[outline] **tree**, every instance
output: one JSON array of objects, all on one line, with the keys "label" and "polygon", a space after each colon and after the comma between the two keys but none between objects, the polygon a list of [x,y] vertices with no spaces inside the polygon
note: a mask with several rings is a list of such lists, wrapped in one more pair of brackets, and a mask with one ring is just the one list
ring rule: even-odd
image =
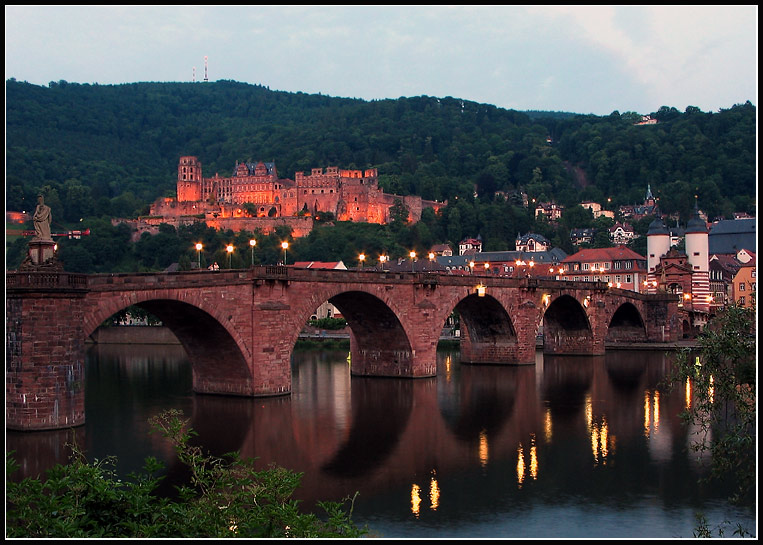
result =
[{"label": "tree", "polygon": [[685,387],[688,381],[692,386],[692,404],[681,414],[686,424],[695,426],[699,431],[691,445],[693,451],[711,453],[711,479],[731,475],[736,485],[731,502],[749,505],[755,501],[756,483],[756,440],[755,436],[756,410],[756,326],[754,309],[731,306],[709,323],[698,337],[700,348],[698,354],[688,349],[678,354],[674,372],[668,379],[672,387]]},{"label": "tree", "polygon": [[408,223],[409,217],[409,212],[408,208],[400,198],[396,198],[389,210],[392,228],[397,231],[403,228]]}]

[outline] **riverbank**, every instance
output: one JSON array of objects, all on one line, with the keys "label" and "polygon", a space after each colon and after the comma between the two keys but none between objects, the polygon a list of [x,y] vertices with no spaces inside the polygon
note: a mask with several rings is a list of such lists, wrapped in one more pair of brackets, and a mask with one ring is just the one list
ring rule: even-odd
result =
[{"label": "riverbank", "polygon": [[[179,340],[168,328],[161,326],[113,326],[99,328],[87,339],[85,343],[94,344],[180,344]],[[347,329],[334,331],[311,328],[300,333],[295,348],[300,349],[322,348],[331,349],[349,349],[350,336]],[[673,342],[642,342],[606,343],[606,350],[659,350],[674,351],[689,348],[698,348],[700,343],[695,339],[684,339]],[[455,336],[441,336],[437,348],[444,348],[457,349],[460,344],[459,338]],[[543,338],[539,336],[536,340],[536,348],[543,348]]]}]

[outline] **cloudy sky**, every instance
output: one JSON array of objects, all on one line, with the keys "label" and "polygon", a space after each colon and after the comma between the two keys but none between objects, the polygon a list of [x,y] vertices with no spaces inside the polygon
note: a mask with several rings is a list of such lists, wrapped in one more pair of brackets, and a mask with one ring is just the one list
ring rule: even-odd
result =
[{"label": "cloudy sky", "polygon": [[197,82],[204,78],[204,59],[207,55],[209,80],[225,79],[265,85],[274,90],[313,93],[370,100],[425,95],[440,97],[449,96],[521,110],[553,110],[604,115],[616,110],[650,113],[665,105],[684,110],[688,104],[710,112],[749,100],[757,106],[757,6],[345,6],[266,6],[244,7],[164,6],[5,6],[5,76],[41,85],[60,80],[83,83],[115,84],[149,81],[193,81],[194,67]]}]

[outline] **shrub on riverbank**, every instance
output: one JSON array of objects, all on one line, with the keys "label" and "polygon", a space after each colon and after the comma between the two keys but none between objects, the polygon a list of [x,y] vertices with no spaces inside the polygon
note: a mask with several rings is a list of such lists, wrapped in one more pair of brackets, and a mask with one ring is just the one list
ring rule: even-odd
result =
[{"label": "shrub on riverbank", "polygon": [[220,458],[204,453],[200,447],[190,445],[189,440],[196,434],[181,417],[181,411],[169,410],[151,419],[152,430],[160,433],[172,443],[180,461],[191,469],[191,483],[178,488],[177,499],[157,497],[155,492],[162,477],[155,476],[163,465],[152,457],[146,459],[143,474],[130,474],[124,482],[116,476],[114,457],[88,462],[76,448],[70,464],[56,466],[49,470],[46,480],[27,478],[16,484],[8,479],[18,466],[10,453],[6,454],[6,537],[131,537],[135,538],[168,537],[257,537],[273,538],[296,537],[360,537],[368,531],[356,527],[351,518],[354,497],[343,502],[317,502],[324,511],[323,516],[299,511],[299,502],[291,498],[301,479],[301,474],[276,466],[259,472],[254,469],[252,459],[241,459],[236,452]]}]

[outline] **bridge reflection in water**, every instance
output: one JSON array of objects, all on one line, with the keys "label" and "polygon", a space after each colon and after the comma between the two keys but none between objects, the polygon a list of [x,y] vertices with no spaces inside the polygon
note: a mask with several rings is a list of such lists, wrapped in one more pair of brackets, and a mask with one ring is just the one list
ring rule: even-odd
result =
[{"label": "bridge reflection in water", "polygon": [[203,444],[216,455],[237,450],[263,468],[274,462],[305,474],[297,496],[310,509],[317,500],[339,500],[360,490],[355,509],[356,521],[370,520],[391,532],[397,521],[427,520],[429,525],[468,524],[498,510],[511,520],[534,504],[576,503],[614,511],[635,510],[658,495],[666,518],[702,503],[706,490],[697,486],[698,463],[686,448],[690,436],[677,417],[687,401],[683,387],[669,393],[660,384],[669,367],[669,356],[658,352],[609,351],[603,356],[555,356],[538,352],[535,366],[473,366],[460,363],[458,352],[438,352],[437,377],[415,381],[350,376],[346,351],[295,352],[292,370],[294,389],[289,397],[249,398],[193,394],[191,390],[190,366],[180,346],[96,345],[87,354],[87,423],[73,431],[7,432],[7,449],[17,450],[23,476],[37,474],[46,467],[66,459],[65,443],[73,432],[90,457],[118,456],[122,475],[140,468],[144,457],[151,454],[168,462],[165,493],[171,493],[171,485],[187,478],[164,439],[147,432],[147,418],[169,407],[183,409]]}]

